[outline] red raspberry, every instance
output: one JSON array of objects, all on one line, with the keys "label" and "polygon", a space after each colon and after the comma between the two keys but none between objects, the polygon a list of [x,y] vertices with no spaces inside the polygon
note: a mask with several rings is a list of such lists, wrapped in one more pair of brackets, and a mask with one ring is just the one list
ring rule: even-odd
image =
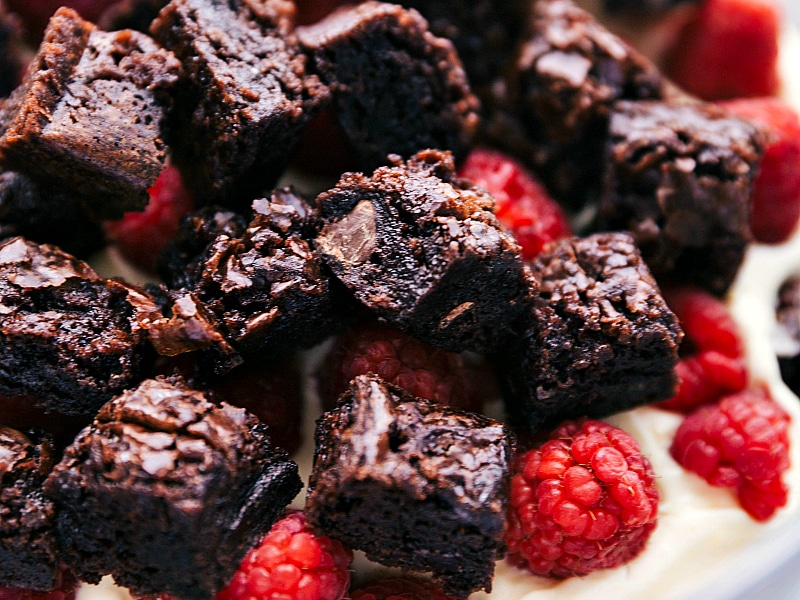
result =
[{"label": "red raspberry", "polygon": [[73,574],[66,567],[62,566],[54,589],[46,592],[29,590],[16,588],[9,588],[0,586],[0,600],[73,600],[75,599],[79,583]]},{"label": "red raspberry", "polygon": [[672,457],[685,468],[700,475],[713,486],[736,488],[741,506],[755,519],[761,521],[769,519],[776,510],[787,503],[788,489],[781,479],[789,464],[789,445],[788,428],[791,417],[764,392],[747,391],[724,397],[718,404],[701,407],[684,419],[677,431],[670,449]]},{"label": "red raspberry", "polygon": [[522,256],[526,259],[531,259],[538,255],[546,243],[571,235],[571,228],[564,214],[558,205],[548,194],[544,187],[522,166],[515,160],[500,152],[487,149],[475,149],[467,158],[459,173],[461,177],[486,189],[496,199],[495,212],[497,217],[514,235],[522,248]]},{"label": "red raspberry", "polygon": [[662,408],[686,413],[703,404],[714,402],[724,395],[743,390],[747,382],[747,371],[743,356],[743,348],[737,326],[724,303],[706,292],[695,288],[681,287],[662,290],[668,305],[680,320],[685,336],[680,346],[681,359],[676,369],[680,380],[679,392],[673,397],[656,405]]},{"label": "red raspberry", "polygon": [[778,40],[782,15],[780,5],[774,0],[705,0],[700,9],[667,51],[663,67],[665,74],[686,91],[705,100],[720,100],[732,98],[775,95],[779,87],[779,78],[777,70]]},{"label": "red raspberry", "polygon": [[490,381],[493,375],[482,365],[467,363],[467,356],[450,352],[425,344],[394,328],[376,323],[358,326],[336,338],[329,358],[325,361],[324,370],[319,377],[323,405],[327,410],[334,406],[339,395],[346,390],[350,381],[360,374],[375,373],[386,381],[404,389],[413,395],[473,412],[480,412],[485,394],[479,380]]},{"label": "red raspberry", "polygon": [[273,526],[261,543],[247,554],[228,587],[217,594],[216,600],[341,600],[347,592],[350,579],[348,568],[353,559],[352,552],[338,541],[324,536],[316,536],[307,523],[303,512],[292,510]]},{"label": "red raspberry", "polygon": [[126,213],[122,220],[106,223],[106,231],[125,259],[149,272],[154,274],[159,255],[166,244],[177,232],[180,219],[192,210],[193,202],[182,181],[180,173],[175,167],[167,165],[160,174],[153,187],[149,189],[150,201],[144,212]]},{"label": "red raspberry", "polygon": [[794,230],[800,217],[800,119],[796,110],[791,106],[775,98],[751,98],[729,101],[720,104],[727,110],[738,116],[750,119],[767,129],[769,134],[752,195],[751,229],[756,240],[765,243],[779,243],[785,241]]},{"label": "red raspberry", "polygon": [[627,433],[607,423],[596,421],[565,422],[539,449],[529,451],[517,460],[516,472],[512,479],[508,526],[506,540],[511,562],[539,575],[557,578],[585,575],[598,569],[617,567],[634,558],[643,548],[656,524],[659,496],[650,462],[641,453],[638,443]]},{"label": "red raspberry", "polygon": [[351,600],[457,600],[445,594],[439,587],[427,580],[409,577],[393,577],[370,583],[353,592],[351,596]]}]

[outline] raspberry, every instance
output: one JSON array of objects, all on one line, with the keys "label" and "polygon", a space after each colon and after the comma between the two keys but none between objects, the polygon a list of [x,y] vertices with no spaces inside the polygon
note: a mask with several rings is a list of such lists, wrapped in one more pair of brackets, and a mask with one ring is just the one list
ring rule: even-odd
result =
[{"label": "raspberry", "polygon": [[351,593],[351,600],[457,600],[447,595],[437,586],[429,581],[410,577],[393,577],[372,582]]},{"label": "raspberry", "polygon": [[584,420],[577,422],[567,422],[557,429],[540,448],[529,451],[518,459],[512,480],[507,537],[510,561],[539,575],[557,578],[585,575],[598,569],[616,567],[634,558],[643,548],[656,524],[659,496],[654,483],[655,477],[649,460],[641,455],[638,443],[624,431],[604,422]]},{"label": "raspberry", "polygon": [[752,195],[751,229],[756,241],[773,244],[785,241],[794,230],[800,217],[800,117],[793,107],[775,98],[747,98],[720,103],[725,109],[740,117],[751,119],[768,130],[768,136]]},{"label": "raspberry", "polygon": [[11,588],[0,586],[0,600],[73,600],[75,599],[79,583],[73,574],[63,565],[56,581],[56,585],[53,590],[44,592],[17,588]]},{"label": "raspberry", "polygon": [[663,68],[665,75],[685,90],[705,100],[721,100],[742,97],[767,96],[775,95],[779,87],[779,79],[777,71],[778,43],[782,11],[776,0],[705,0],[695,16],[667,50]]},{"label": "raspberry", "polygon": [[722,398],[717,404],[701,407],[685,418],[676,433],[669,451],[674,459],[688,470],[698,474],[713,486],[735,488],[741,505],[755,520],[764,521],[770,518],[776,510],[786,504],[789,490],[780,478],[789,466],[789,444],[788,429],[790,416],[763,391],[747,391]]},{"label": "raspberry", "polygon": [[522,256],[526,259],[531,259],[538,255],[546,243],[571,235],[571,228],[564,214],[558,205],[548,194],[544,187],[523,167],[516,161],[500,152],[486,149],[477,149],[470,153],[458,175],[486,189],[496,199],[495,212],[497,217],[514,235],[522,248]]},{"label": "raspberry", "polygon": [[680,380],[680,386],[676,396],[657,404],[660,408],[686,413],[701,405],[714,402],[724,395],[743,390],[747,382],[747,372],[743,356],[743,346],[736,325],[723,301],[697,288],[680,287],[662,290],[664,297],[671,310],[678,316],[685,334],[680,349],[681,358],[676,370]]},{"label": "raspberry", "polygon": [[161,252],[167,243],[177,232],[181,218],[192,210],[193,202],[182,181],[180,173],[175,167],[167,165],[160,174],[153,187],[149,189],[150,201],[144,212],[128,213],[121,220],[106,223],[107,234],[114,241],[122,256],[132,263],[151,273],[155,272],[157,261]]},{"label": "raspberry", "polygon": [[323,405],[327,410],[334,406],[339,395],[346,390],[350,381],[358,375],[369,373],[375,373],[388,382],[403,388],[413,395],[474,412],[480,412],[484,393],[478,382],[479,378],[485,382],[492,379],[491,374],[482,369],[480,365],[468,364],[466,356],[446,351],[423,343],[394,328],[376,323],[358,326],[336,338],[329,358],[325,362],[325,371],[320,374],[320,389]]},{"label": "raspberry", "polygon": [[259,546],[250,551],[242,562],[228,587],[217,594],[216,600],[341,600],[347,592],[350,579],[348,568],[353,559],[352,551],[328,536],[316,536],[308,524],[303,511],[289,510],[281,520],[274,524]]}]

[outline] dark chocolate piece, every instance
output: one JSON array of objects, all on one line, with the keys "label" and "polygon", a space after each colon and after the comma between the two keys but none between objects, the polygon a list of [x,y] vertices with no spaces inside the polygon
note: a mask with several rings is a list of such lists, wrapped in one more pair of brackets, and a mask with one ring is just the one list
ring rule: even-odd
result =
[{"label": "dark chocolate piece", "polygon": [[356,377],[335,410],[325,413],[317,423],[315,461],[309,484],[306,508],[308,519],[316,528],[355,549],[362,549],[370,559],[385,565],[432,573],[448,593],[461,597],[481,588],[490,592],[495,560],[502,556],[512,442],[506,428],[491,419],[413,397],[371,374]]},{"label": "dark chocolate piece", "polygon": [[317,202],[326,224],[316,241],[317,247],[334,273],[364,305],[382,319],[426,342],[456,352],[467,350],[490,352],[497,349],[515,331],[516,321],[525,311],[535,285],[521,259],[518,245],[500,226],[492,212],[493,200],[486,191],[456,178],[452,154],[429,149],[421,152],[405,163],[395,156],[392,166],[378,168],[370,177],[357,173],[346,173],[336,186],[318,197]]},{"label": "dark chocolate piece", "polygon": [[4,426],[0,426],[0,533],[0,586],[42,591],[53,589],[57,583],[60,560],[55,529],[55,505],[44,493],[42,487],[45,479],[53,467],[53,452],[51,437],[35,431],[24,433]]},{"label": "dark chocolate piece", "polygon": [[674,315],[668,308],[629,233],[595,234],[583,239],[571,238],[557,242],[533,261],[532,269],[540,281],[539,296],[523,343],[508,350],[498,362],[509,412],[518,426],[532,430],[557,424],[563,420],[584,417],[598,418],[673,396],[678,382],[675,371],[682,332]]},{"label": "dark chocolate piece", "polygon": [[620,102],[611,117],[610,136],[605,155],[606,169],[605,184],[595,231],[630,229],[651,271],[660,282],[676,282],[696,285],[718,295],[724,294],[733,281],[752,237],[749,228],[750,198],[753,183],[762,154],[763,139],[751,124],[710,104],[667,104],[656,102]]},{"label": "dark chocolate piece", "polygon": [[111,33],[98,30],[70,9],[60,9],[51,20],[42,43],[23,84],[12,95],[5,110],[8,122],[0,141],[0,157],[5,166],[51,182],[65,191],[84,199],[98,218],[118,219],[127,211],[143,210],[149,200],[148,191],[162,170],[166,156],[166,147],[160,131],[168,102],[167,91],[177,79],[180,65],[171,53],[160,48],[146,35],[129,30]]},{"label": "dark chocolate piece", "polygon": [[81,198],[66,193],[58,187],[46,183],[38,184],[24,174],[13,172],[0,173],[0,240],[10,237],[23,236],[34,242],[52,244],[77,257],[85,258],[106,246],[106,239],[101,224],[92,216]]},{"label": "dark chocolate piece", "polygon": [[297,30],[299,41],[312,56],[315,70],[331,89],[335,114],[355,153],[359,169],[368,171],[386,163],[388,154],[396,154],[406,158],[426,148],[446,148],[460,158],[465,157],[478,125],[478,100],[470,91],[461,63],[450,40],[433,36],[428,30],[427,23],[417,12],[394,4],[369,1],[340,9],[318,23]]},{"label": "dark chocolate piece", "polygon": [[186,80],[176,100],[179,128],[173,140],[174,157],[197,201],[201,203],[245,207],[264,190],[271,188],[287,164],[305,125],[328,102],[329,92],[315,76],[306,73],[306,60],[288,31],[294,12],[293,2],[285,0],[173,0],[153,23],[151,30],[155,38],[175,52],[184,65]]},{"label": "dark chocolate piece", "polygon": [[35,244],[17,236],[0,243],[0,345],[4,349],[0,358],[0,394],[32,396],[40,407],[65,415],[92,415],[104,403],[139,380],[147,356],[146,327],[159,313],[150,296],[119,281],[102,279],[86,264],[52,246]]},{"label": "dark chocolate piece", "polygon": [[302,487],[296,464],[289,460],[284,451],[271,445],[264,425],[246,411],[224,404],[218,407],[206,400],[202,393],[188,389],[180,383],[161,379],[144,381],[138,388],[126,392],[104,405],[91,426],[83,430],[45,482],[45,490],[57,501],[57,527],[66,562],[83,581],[98,582],[103,575],[112,574],[116,582],[139,595],[169,594],[177,598],[207,600],[228,584],[245,553],[259,541]]},{"label": "dark chocolate piece", "polygon": [[643,55],[597,22],[592,15],[574,5],[571,0],[541,0],[535,3],[524,43],[519,46],[513,66],[505,76],[504,85],[493,86],[494,96],[484,100],[488,113],[485,131],[491,143],[513,154],[534,169],[556,199],[572,208],[579,208],[599,190],[603,170],[602,153],[612,106],[617,101],[662,98],[663,83],[657,68]]}]

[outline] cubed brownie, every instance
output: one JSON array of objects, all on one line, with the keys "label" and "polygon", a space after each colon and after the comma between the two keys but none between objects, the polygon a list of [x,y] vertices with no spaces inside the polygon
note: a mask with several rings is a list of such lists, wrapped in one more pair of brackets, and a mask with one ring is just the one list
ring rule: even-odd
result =
[{"label": "cubed brownie", "polygon": [[297,29],[298,37],[305,50],[312,55],[314,68],[331,89],[335,114],[354,151],[359,169],[371,170],[386,163],[388,154],[397,154],[407,158],[425,148],[446,148],[461,158],[467,152],[478,125],[478,100],[471,92],[459,58],[451,42],[430,33],[426,22],[418,13],[395,4],[367,1],[355,6],[342,8],[316,24]]},{"label": "cubed brownie", "polygon": [[610,133],[605,154],[606,170],[604,188],[595,229],[599,231],[630,229],[646,261],[657,280],[693,284],[719,295],[724,294],[736,275],[751,237],[749,219],[752,184],[762,155],[762,138],[752,125],[710,104],[667,104],[659,102],[620,102],[611,116]]},{"label": "cubed brownie", "polygon": [[540,289],[524,341],[503,355],[498,362],[509,412],[518,426],[533,430],[557,424],[563,420],[584,417],[600,418],[641,405],[671,397],[676,392],[677,380],[675,369],[678,359],[678,347],[683,335],[676,318],[666,305],[631,236],[627,233],[608,233],[558,241],[534,260],[532,269],[540,281]]},{"label": "cubed brownie", "polygon": [[596,21],[592,15],[576,6],[571,0],[541,0],[535,3],[523,43],[519,46],[512,68],[506,73],[504,85],[494,86],[495,95],[483,101],[488,112],[485,132],[491,143],[514,154],[537,172],[556,199],[571,207],[578,208],[598,190],[602,175],[602,152],[612,105],[619,99],[637,100],[663,97],[662,80],[657,68],[647,58]]},{"label": "cubed brownie", "polygon": [[[238,238],[230,236],[240,228],[235,219],[229,220],[225,212],[214,212],[214,223],[190,216],[182,234],[190,234],[192,227],[200,239],[207,239],[216,231],[222,231],[201,252],[202,264],[193,255],[191,242],[184,236],[180,245],[187,252],[174,254],[166,277],[167,281],[183,281],[189,291],[193,291],[216,321],[223,335],[235,349],[245,355],[260,354],[285,356],[293,350],[309,347],[323,340],[338,326],[339,316],[336,288],[332,285],[332,277],[310,242],[317,230],[317,211],[290,187],[272,191],[271,197],[254,200],[252,219]],[[182,258],[188,259],[186,268],[181,267]]]},{"label": "cubed brownie", "polygon": [[55,530],[55,505],[44,493],[42,484],[54,465],[52,441],[46,434],[35,431],[25,433],[0,425],[0,541],[0,586],[5,587],[44,591],[52,589],[56,584],[60,561]]},{"label": "cubed brownie", "polygon": [[65,561],[82,580],[96,583],[106,573],[138,595],[168,594],[177,598],[207,600],[228,584],[245,553],[258,542],[302,487],[296,464],[289,460],[284,451],[271,445],[264,425],[243,409],[209,403],[202,393],[186,388],[179,380],[153,379],[113,399],[100,410],[92,425],[81,432],[44,484],[47,493],[55,499],[58,510],[57,527]]},{"label": "cubed brownie", "polygon": [[150,27],[156,39],[175,52],[183,63],[186,77],[176,100],[178,129],[172,143],[175,161],[183,172],[196,200],[203,204],[218,203],[246,208],[252,200],[272,186],[287,164],[305,125],[329,101],[329,92],[316,76],[307,74],[305,57],[288,31],[294,12],[293,2],[286,0],[172,0]]},{"label": "cubed brownie", "polygon": [[800,394],[800,275],[792,275],[781,284],[776,303],[776,329],[771,338],[777,356],[781,374],[784,381],[796,394]]},{"label": "cubed brownie", "polygon": [[85,258],[104,247],[106,243],[105,235],[99,222],[93,217],[81,198],[65,192],[58,187],[44,182],[38,184],[30,178],[18,172],[2,172],[0,176],[0,240],[16,236],[24,236],[32,242],[53,244],[68,253],[81,258]]},{"label": "cubed brownie", "polygon": [[0,158],[6,167],[43,179],[84,198],[99,218],[118,219],[127,211],[143,210],[149,200],[147,189],[152,186],[163,168],[167,150],[161,131],[168,103],[167,91],[177,79],[180,64],[171,53],[159,47],[147,35],[129,30],[111,33],[98,30],[70,9],[60,9],[50,21],[42,43],[23,84],[10,96],[5,131],[0,138]]},{"label": "cubed brownie", "polygon": [[345,173],[335,187],[319,195],[316,201],[326,223],[316,241],[317,247],[332,270],[361,303],[382,319],[426,342],[456,352],[465,350],[492,352],[514,333],[517,320],[527,308],[535,284],[521,258],[516,241],[502,229],[492,212],[493,200],[486,191],[456,177],[453,156],[448,152],[426,149],[405,162],[394,156],[392,165],[378,168],[370,177],[360,173]]},{"label": "cubed brownie", "polygon": [[510,435],[502,425],[485,417],[414,397],[370,374],[356,377],[335,410],[325,413],[317,423],[315,459],[308,491],[306,510],[310,522],[319,530],[366,554],[373,561],[407,570],[432,573],[448,593],[462,597],[479,588],[490,592],[495,560],[502,556],[512,442]]},{"label": "cubed brownie", "polygon": [[22,73],[23,63],[20,51],[22,42],[20,24],[13,14],[6,9],[4,4],[0,0],[0,97],[6,97],[19,85]]},{"label": "cubed brownie", "polygon": [[147,356],[146,325],[159,313],[151,297],[120,281],[102,279],[85,263],[49,245],[38,245],[17,236],[0,243],[0,345],[4,349],[0,358],[0,394],[32,396],[39,406],[53,412],[68,415],[91,415],[115,395],[138,382]]}]

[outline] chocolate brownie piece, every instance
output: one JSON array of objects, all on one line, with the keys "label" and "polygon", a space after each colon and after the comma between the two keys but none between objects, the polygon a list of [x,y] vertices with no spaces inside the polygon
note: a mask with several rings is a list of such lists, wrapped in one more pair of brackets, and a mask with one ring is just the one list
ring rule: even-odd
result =
[{"label": "chocolate brownie piece", "polygon": [[174,157],[197,201],[203,204],[219,203],[228,206],[247,207],[251,200],[272,186],[287,164],[305,125],[329,101],[329,92],[317,77],[306,72],[306,59],[288,31],[294,12],[293,2],[285,0],[172,0],[150,27],[154,36],[166,47],[172,49],[184,64],[186,78],[176,100],[179,128],[173,140]]},{"label": "chocolate brownie piece", "polygon": [[718,295],[724,294],[736,275],[751,237],[749,225],[750,197],[753,183],[762,154],[762,137],[752,125],[710,104],[668,104],[657,102],[620,102],[611,116],[610,135],[605,154],[606,169],[604,188],[595,230],[630,229],[650,269],[658,280],[694,284]]},{"label": "chocolate brownie piece", "polygon": [[[200,238],[204,239],[220,228],[227,231],[212,240],[202,254],[202,266],[187,251],[188,267],[182,269],[180,259],[171,262],[172,273],[167,273],[167,281],[183,281],[196,295],[216,321],[222,333],[231,346],[244,355],[260,354],[285,355],[293,350],[308,347],[320,342],[338,327],[339,317],[337,293],[319,255],[309,241],[316,232],[317,212],[291,188],[284,188],[253,202],[253,218],[239,238],[230,236],[239,226],[232,221],[227,221],[224,213],[214,213],[223,221],[217,221],[208,229],[202,225],[203,220],[191,219]],[[190,248],[191,244],[185,241],[183,248]]]},{"label": "chocolate brownie piece", "polygon": [[154,378],[104,404],[91,426],[82,431],[45,482],[45,491],[55,499],[58,508],[57,527],[65,563],[83,580],[96,583],[103,575],[112,574],[116,582],[131,589],[137,595],[169,594],[178,598],[208,600],[227,584],[247,551],[259,541],[303,486],[296,466],[281,449],[272,446],[263,424],[244,410],[224,404],[217,406],[177,381]]},{"label": "chocolate brownie piece", "polygon": [[459,58],[449,40],[436,37],[428,31],[427,22],[415,11],[393,4],[369,1],[340,9],[318,23],[297,30],[299,41],[313,58],[314,69],[331,89],[334,105],[333,111],[353,149],[359,169],[368,171],[386,163],[388,154],[397,154],[407,158],[425,148],[441,148],[450,150],[459,158],[465,157],[478,125],[478,100],[471,92]]},{"label": "chocolate brownie piece", "polygon": [[431,572],[449,594],[461,597],[481,588],[490,592],[495,560],[502,556],[512,442],[504,426],[488,418],[415,397],[370,375],[356,377],[335,410],[325,413],[317,423],[314,465],[309,484],[306,507],[307,518],[316,528],[353,548],[363,550],[372,561],[413,571]]},{"label": "chocolate brownie piece", "polygon": [[167,149],[160,132],[168,102],[167,91],[177,79],[180,64],[170,52],[160,48],[146,35],[129,30],[111,33],[98,30],[69,9],[61,9],[52,17],[25,81],[9,100],[8,122],[0,140],[0,157],[6,168],[48,180],[65,191],[81,196],[100,219],[118,219],[127,211],[143,210],[149,200],[147,189],[152,186],[163,168]]},{"label": "chocolate brownie piece", "polygon": [[137,382],[148,355],[146,326],[159,313],[150,296],[120,281],[102,279],[85,263],[49,245],[38,245],[18,237],[0,243],[0,345],[4,349],[0,358],[0,395],[31,395],[39,406],[53,412],[68,415],[92,415],[106,401]]},{"label": "chocolate brownie piece", "polygon": [[0,539],[0,586],[43,591],[53,589],[58,578],[60,561],[55,530],[55,505],[44,493],[42,487],[45,479],[53,467],[54,453],[50,437],[41,432],[31,431],[26,434],[11,428],[0,425]]},{"label": "chocolate brownie piece", "polygon": [[489,352],[497,349],[515,330],[516,322],[527,308],[535,283],[523,263],[516,241],[502,229],[492,212],[493,200],[486,191],[456,177],[453,156],[448,152],[429,150],[419,153],[406,162],[394,156],[392,165],[375,170],[371,177],[357,172],[344,174],[337,186],[317,196],[317,204],[326,223],[316,240],[317,247],[332,270],[361,303],[383,320],[430,344],[456,352],[467,350]]},{"label": "chocolate brownie piece", "polygon": [[782,283],[778,292],[775,311],[776,327],[772,340],[777,357],[782,379],[795,394],[800,394],[800,275],[792,275]]},{"label": "chocolate brownie piece", "polygon": [[4,3],[0,1],[0,97],[7,97],[20,83],[23,67],[23,63],[20,50],[22,42],[20,25],[17,18],[5,8]]},{"label": "chocolate brownie piece", "polygon": [[598,418],[673,396],[678,382],[675,370],[678,359],[678,346],[683,335],[676,318],[666,305],[629,233],[607,233],[559,241],[535,259],[531,268],[541,281],[539,294],[524,341],[503,355],[498,362],[509,412],[519,426],[533,430],[556,424],[563,420],[584,417]]},{"label": "chocolate brownie piece", "polygon": [[45,182],[38,184],[25,175],[15,172],[2,172],[0,176],[0,240],[21,235],[34,242],[52,244],[77,257],[84,258],[106,246],[106,239],[101,225],[90,213],[81,199]]},{"label": "chocolate brownie piece", "polygon": [[609,116],[614,102],[621,99],[635,100],[661,98],[663,94],[663,83],[657,68],[647,58],[596,21],[592,15],[574,5],[571,0],[541,0],[535,3],[524,41],[518,49],[512,68],[506,73],[504,85],[494,86],[495,94],[490,98],[482,98],[488,112],[485,133],[491,143],[515,155],[535,170],[557,200],[570,207],[579,208],[599,189],[602,176],[602,151],[606,136]]}]

